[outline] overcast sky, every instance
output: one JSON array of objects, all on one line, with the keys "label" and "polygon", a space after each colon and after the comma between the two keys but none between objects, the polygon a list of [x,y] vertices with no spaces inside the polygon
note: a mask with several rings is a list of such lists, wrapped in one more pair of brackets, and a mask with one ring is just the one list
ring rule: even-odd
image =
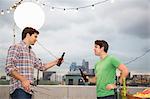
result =
[{"label": "overcast sky", "polygon": [[[89,62],[91,69],[98,58],[98,57],[94,56],[93,49],[94,45],[94,41],[98,39],[102,39],[108,41],[110,46],[109,50],[109,54],[112,54],[118,57],[123,63],[127,63],[143,54],[150,49],[150,0],[114,0],[113,3],[109,1],[102,4],[97,4],[93,10],[91,7],[80,9],[77,11],[72,10],[66,11],[55,9],[52,11],[49,6],[54,6],[59,7],[65,8],[72,7],[74,8],[82,6],[90,5],[94,3],[102,1],[103,0],[40,0],[39,6],[44,2],[47,6],[44,7],[43,8],[45,15],[45,22],[42,28],[39,30],[40,34],[38,38],[39,42],[48,50],[43,49],[40,45],[36,44],[33,48],[38,57],[39,57],[45,62],[55,59],[50,53],[51,53],[57,57],[61,56],[62,52],[66,52],[65,59],[65,63],[60,67],[55,67],[48,70],[56,70],[61,73],[67,73],[69,65],[73,62],[77,62],[78,65],[81,65],[83,59]],[[1,76],[4,71],[4,65],[8,47],[13,43],[13,30],[14,26],[13,11],[11,13],[0,15],[0,68]],[[126,65],[131,72],[144,73],[150,73],[150,51],[142,57]],[[6,10],[8,8],[17,0],[0,0],[0,9]],[[15,25],[16,36],[15,41],[18,42],[21,40],[21,30]],[[30,0],[24,0],[25,2]]]}]

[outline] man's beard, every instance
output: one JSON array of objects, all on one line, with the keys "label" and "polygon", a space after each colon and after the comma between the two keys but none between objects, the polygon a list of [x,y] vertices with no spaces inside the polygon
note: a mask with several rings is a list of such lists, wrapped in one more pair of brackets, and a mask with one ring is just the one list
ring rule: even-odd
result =
[{"label": "man's beard", "polygon": [[31,44],[32,45],[36,44],[35,43],[35,42]]}]

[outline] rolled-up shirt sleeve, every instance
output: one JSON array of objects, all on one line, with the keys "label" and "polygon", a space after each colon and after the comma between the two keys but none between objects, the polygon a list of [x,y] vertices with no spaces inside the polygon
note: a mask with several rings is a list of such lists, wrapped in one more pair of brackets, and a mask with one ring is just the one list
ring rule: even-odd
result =
[{"label": "rolled-up shirt sleeve", "polygon": [[35,68],[41,71],[45,71],[46,70],[45,63],[42,63],[41,59],[40,58],[36,58],[35,56],[35,60],[34,67]]},{"label": "rolled-up shirt sleeve", "polygon": [[8,50],[7,59],[6,60],[6,64],[5,71],[7,75],[11,76],[11,72],[15,70],[17,71],[17,69],[16,65],[15,65],[17,60],[18,54],[18,47],[15,45],[11,46],[10,47]]}]

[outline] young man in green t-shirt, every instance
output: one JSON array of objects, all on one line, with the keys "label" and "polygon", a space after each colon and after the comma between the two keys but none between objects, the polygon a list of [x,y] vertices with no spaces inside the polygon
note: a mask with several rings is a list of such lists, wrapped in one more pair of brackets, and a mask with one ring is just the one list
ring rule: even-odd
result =
[{"label": "young man in green t-shirt", "polygon": [[95,70],[95,77],[89,78],[88,77],[89,82],[96,83],[96,87],[97,99],[115,99],[114,90],[112,89],[116,88],[115,82],[116,70],[117,69],[119,69],[121,73],[120,72],[120,77],[119,82],[122,83],[123,78],[126,78],[128,74],[128,70],[126,66],[120,62],[117,58],[112,55],[108,55],[107,51],[109,46],[107,42],[103,40],[96,40],[95,43],[94,51],[95,55],[99,57],[101,59],[97,61],[94,68]]}]

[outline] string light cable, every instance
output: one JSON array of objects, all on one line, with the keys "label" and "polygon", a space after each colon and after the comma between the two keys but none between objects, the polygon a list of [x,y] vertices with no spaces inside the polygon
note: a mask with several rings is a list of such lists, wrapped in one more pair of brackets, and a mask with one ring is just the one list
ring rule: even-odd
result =
[{"label": "string light cable", "polygon": [[49,53],[49,55],[53,56],[56,60],[57,59],[59,58],[55,56],[51,51],[46,48],[38,41],[37,40],[37,44],[41,46],[43,49]]},{"label": "string light cable", "polygon": [[[46,52],[49,52],[47,53],[56,59],[57,59],[59,58],[55,56],[50,50],[45,47],[38,41],[37,40],[37,44],[43,48]],[[65,60],[64,63],[69,64],[71,64]]]},{"label": "string light cable", "polygon": [[18,1],[15,1],[15,3],[5,10],[3,9],[1,9],[0,15],[4,15],[5,13],[9,13],[14,11],[17,7],[18,6],[24,1],[22,0]]},{"label": "string light cable", "polygon": [[150,48],[147,50],[141,55],[133,59],[126,63],[125,62],[126,65],[131,63],[135,61],[144,56],[148,53],[150,52]]},{"label": "string light cable", "polygon": [[[76,7],[70,7],[66,8],[54,6],[50,6],[45,3],[41,3],[41,4],[43,7],[46,6],[51,8],[52,9],[56,9],[65,10],[63,11],[68,10],[77,10],[85,8],[93,7],[100,4],[104,3],[108,1],[112,1],[110,0],[104,0],[102,1],[101,1],[88,5]],[[39,0],[35,0],[37,1]]]},{"label": "string light cable", "polygon": [[[80,9],[92,7],[92,8],[96,6],[97,5],[102,4],[108,1],[112,2],[112,0],[105,0],[93,3],[94,4],[84,5],[86,6],[72,7],[64,7],[66,8],[54,6],[49,6],[49,5],[45,3],[41,3],[40,2],[40,1],[39,0],[35,0],[36,1],[35,2],[39,4],[40,3],[41,5],[42,7],[46,7],[44,6],[49,7],[54,10],[55,9],[65,10],[63,11],[68,10],[79,10]],[[18,6],[23,2],[26,0],[21,0],[17,2],[16,2],[6,10],[2,9],[1,8],[1,12],[0,15],[4,15],[6,13],[10,13],[10,12],[15,10],[17,7]],[[33,1],[32,1],[33,3],[34,0]]]},{"label": "string light cable", "polygon": [[4,58],[0,58],[0,62],[5,62],[7,60]]}]

